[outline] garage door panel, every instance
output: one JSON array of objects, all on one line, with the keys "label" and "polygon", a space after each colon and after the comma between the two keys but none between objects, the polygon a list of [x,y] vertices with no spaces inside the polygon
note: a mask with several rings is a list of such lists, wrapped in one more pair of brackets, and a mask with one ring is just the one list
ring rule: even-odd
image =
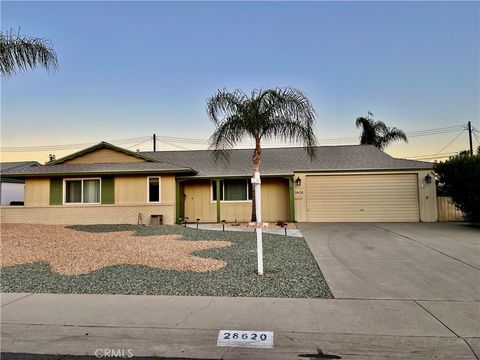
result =
[{"label": "garage door panel", "polygon": [[390,174],[374,175],[308,175],[306,179],[307,217],[308,221],[340,222],[345,221],[351,222],[374,221],[398,221],[415,222],[419,220],[418,192],[417,174]]}]

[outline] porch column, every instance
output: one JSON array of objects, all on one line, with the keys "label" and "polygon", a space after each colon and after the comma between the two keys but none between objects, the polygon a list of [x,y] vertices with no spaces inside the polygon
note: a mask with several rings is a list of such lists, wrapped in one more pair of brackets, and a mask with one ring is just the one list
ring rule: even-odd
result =
[{"label": "porch column", "polygon": [[293,179],[294,177],[293,176],[288,178],[289,184],[289,202],[288,217],[289,217],[288,221],[291,222],[295,222],[295,217],[294,198],[294,183]]},{"label": "porch column", "polygon": [[217,222],[218,224],[221,220],[220,209],[220,179],[217,179],[215,180],[216,184],[216,216]]},{"label": "porch column", "polygon": [[180,180],[177,180],[176,178],[176,195],[175,214],[175,218],[176,216],[174,223],[176,224],[180,224],[180,210],[181,206],[180,206],[182,199],[180,192]]}]

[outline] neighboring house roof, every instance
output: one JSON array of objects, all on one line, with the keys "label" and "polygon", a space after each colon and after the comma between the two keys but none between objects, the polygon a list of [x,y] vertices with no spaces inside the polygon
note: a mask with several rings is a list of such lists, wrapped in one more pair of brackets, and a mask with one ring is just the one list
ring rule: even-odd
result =
[{"label": "neighboring house roof", "polygon": [[[282,148],[262,148],[261,174],[266,176],[271,175],[291,175],[295,172],[314,172],[337,171],[380,170],[433,169],[433,163],[411,160],[394,158],[371,145],[344,145],[340,146],[318,146],[316,159],[310,160],[305,149],[300,147]],[[222,158],[215,161],[212,151],[208,150],[192,151],[176,151],[142,152],[145,156],[192,168],[199,172],[194,177],[245,176],[249,176],[252,172],[252,149],[237,149],[230,151],[229,162]]]},{"label": "neighboring house roof", "polygon": [[24,161],[20,162],[4,162],[0,163],[0,182],[13,183],[23,183],[23,179],[8,178],[4,178],[4,172],[8,170],[19,170],[19,171],[24,168],[40,166],[41,165],[39,162],[35,161]]},{"label": "neighboring house roof", "polygon": [[35,161],[23,161],[21,162],[4,162],[0,163],[0,169],[1,171],[8,170],[16,168],[28,167],[32,166],[36,166],[41,165],[39,162]]},{"label": "neighboring house roof", "polygon": [[1,174],[5,176],[18,176],[27,177],[32,176],[89,175],[89,176],[115,174],[127,174],[146,173],[150,174],[173,173],[195,173],[192,169],[163,162],[143,162],[139,163],[110,163],[88,164],[69,164],[47,165],[29,168],[7,170]]},{"label": "neighboring house roof", "polygon": [[122,148],[106,142],[100,142],[100,143],[79,151],[71,154],[62,158],[50,162],[45,165],[57,165],[92,152],[101,149],[108,149],[120,152],[125,154],[131,156],[147,161],[153,162],[158,161],[142,154],[138,152],[134,152],[127,149]]}]

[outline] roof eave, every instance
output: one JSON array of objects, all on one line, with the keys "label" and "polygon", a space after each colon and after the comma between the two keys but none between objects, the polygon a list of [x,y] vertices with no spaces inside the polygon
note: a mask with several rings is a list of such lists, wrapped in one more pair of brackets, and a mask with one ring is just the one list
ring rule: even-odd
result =
[{"label": "roof eave", "polygon": [[104,175],[122,175],[126,174],[130,175],[141,174],[166,174],[187,173],[191,173],[195,174],[197,172],[190,168],[186,168],[182,169],[170,169],[148,170],[138,170],[110,171],[100,172],[98,171],[72,172],[37,173],[21,174],[2,174],[2,177],[7,178],[16,178],[39,177],[69,176],[74,176],[95,175],[99,176]]},{"label": "roof eave", "polygon": [[[181,179],[199,179],[197,180],[212,179],[243,178],[251,178],[253,174],[236,174],[234,175],[200,175],[180,176],[176,178]],[[290,173],[266,174],[261,174],[262,179],[263,178],[272,177],[291,177],[295,174],[292,172]]]},{"label": "roof eave", "polygon": [[302,169],[294,170],[295,173],[307,173],[330,172],[370,172],[393,171],[429,171],[433,170],[433,166],[431,167],[416,167],[394,168],[363,168],[341,169]]}]

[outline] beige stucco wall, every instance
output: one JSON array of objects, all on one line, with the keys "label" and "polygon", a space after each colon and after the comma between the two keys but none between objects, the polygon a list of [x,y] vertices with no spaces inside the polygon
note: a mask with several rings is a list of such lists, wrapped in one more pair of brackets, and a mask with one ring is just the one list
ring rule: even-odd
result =
[{"label": "beige stucco wall", "polygon": [[[115,204],[147,204],[147,176],[117,176],[115,179]],[[25,180],[25,206],[45,206],[49,204],[50,180],[47,178],[33,178]],[[172,175],[164,175],[159,177],[161,178],[161,204],[175,204],[175,177]]]},{"label": "beige stucco wall", "polygon": [[148,224],[151,214],[159,214],[164,216],[164,223],[169,224],[174,224],[175,202],[175,177],[170,175],[161,176],[161,204],[147,204],[147,176],[123,176],[115,178],[115,205],[100,204],[82,205],[49,205],[50,180],[43,178],[26,179],[25,194],[25,207],[1,207],[1,221],[5,223],[35,223],[58,224],[81,224],[126,223],[133,224],[137,222],[139,212],[143,214],[144,222]]},{"label": "beige stucco wall", "polygon": [[[420,222],[435,222],[438,218],[437,214],[436,191],[436,187],[434,179],[433,171],[406,171],[386,171],[382,172],[378,171],[372,172],[339,172],[334,174],[341,175],[370,174],[380,175],[378,174],[403,174],[407,173],[412,174],[417,174],[418,178],[418,192],[419,208]],[[306,175],[328,175],[325,173],[296,173],[294,179],[300,178],[302,183],[300,187],[294,186],[295,200],[294,199],[295,210],[295,214],[297,222],[303,222],[307,221],[307,200],[308,195],[306,191]],[[432,177],[432,181],[430,184],[426,184],[424,177],[429,173]]]},{"label": "beige stucco wall", "polygon": [[[214,222],[217,220],[216,213],[216,202],[212,200],[210,179],[205,181],[186,182],[184,187],[185,199],[185,216],[189,218],[189,221],[194,221],[198,218],[203,222]],[[288,181],[283,179],[266,178],[262,180],[262,220],[271,222],[281,220],[285,221],[288,217]],[[250,221],[252,205],[251,201],[222,201],[220,205],[220,220],[246,222]]]},{"label": "beige stucco wall", "polygon": [[145,160],[116,151],[109,149],[100,149],[90,153],[80,156],[70,160],[65,161],[65,164],[81,164],[104,163],[114,163],[137,162],[145,162]]},{"label": "beige stucco wall", "polygon": [[116,176],[114,181],[115,199],[115,204],[143,204],[147,202],[147,176]]},{"label": "beige stucco wall", "polygon": [[50,184],[50,180],[47,178],[32,178],[25,180],[25,197],[24,202],[25,206],[42,206],[49,205]]},{"label": "beige stucco wall", "polygon": [[1,223],[30,223],[53,224],[137,224],[138,218],[138,214],[141,212],[144,224],[148,224],[152,214],[159,214],[163,215],[165,224],[174,224],[174,219],[175,205],[85,205],[31,206],[20,207],[6,206],[0,208]]},{"label": "beige stucco wall", "polygon": [[[438,221],[438,215],[437,202],[436,189],[435,176],[433,171],[418,171],[419,196],[420,222],[434,222]],[[425,183],[425,176],[430,174],[432,180],[430,184]]]},{"label": "beige stucco wall", "polygon": [[[115,204],[143,204],[147,203],[147,198],[148,176],[115,176]],[[172,175],[160,175],[161,197],[161,203],[166,203],[171,204],[175,203],[175,177]]]}]

